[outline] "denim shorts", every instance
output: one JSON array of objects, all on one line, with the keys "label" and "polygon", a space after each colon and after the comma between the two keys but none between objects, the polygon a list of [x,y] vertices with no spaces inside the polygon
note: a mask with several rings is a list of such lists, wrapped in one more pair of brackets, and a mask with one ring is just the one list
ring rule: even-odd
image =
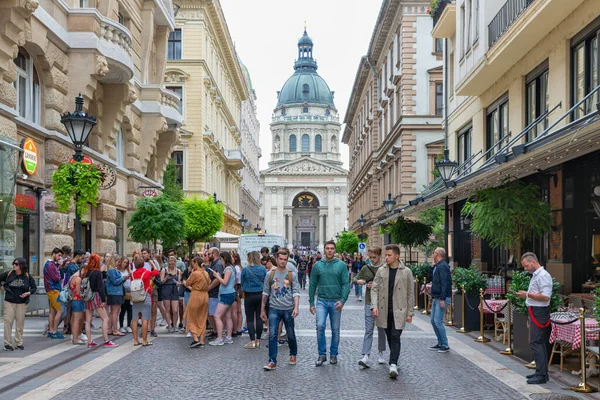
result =
[{"label": "denim shorts", "polygon": [[85,312],[85,304],[83,300],[72,300],[71,303],[71,311],[74,312]]},{"label": "denim shorts", "polygon": [[223,294],[219,295],[219,303],[227,306],[231,306],[235,300],[235,293],[231,293],[227,294]]},{"label": "denim shorts", "polygon": [[209,316],[214,316],[219,300],[218,298],[209,298]]}]

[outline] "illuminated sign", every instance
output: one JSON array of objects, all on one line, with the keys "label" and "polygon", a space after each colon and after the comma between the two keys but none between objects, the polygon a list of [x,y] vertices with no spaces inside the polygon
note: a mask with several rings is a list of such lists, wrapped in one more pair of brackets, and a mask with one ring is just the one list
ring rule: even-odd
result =
[{"label": "illuminated sign", "polygon": [[37,148],[34,141],[30,138],[26,138],[22,143],[23,155],[23,167],[25,171],[28,175],[33,175],[37,169],[38,161],[38,153]]}]

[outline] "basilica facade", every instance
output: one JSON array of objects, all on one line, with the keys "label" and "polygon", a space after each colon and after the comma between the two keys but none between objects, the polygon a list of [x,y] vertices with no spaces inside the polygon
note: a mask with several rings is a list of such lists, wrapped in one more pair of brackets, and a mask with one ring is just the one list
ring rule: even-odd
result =
[{"label": "basilica facade", "polygon": [[278,94],[278,101],[273,113],[271,126],[272,142],[271,156],[268,169],[261,171],[261,183],[263,190],[262,212],[264,228],[267,233],[283,234],[288,242],[288,247],[307,249],[320,249],[325,241],[335,239],[336,234],[344,230],[347,220],[347,172],[342,166],[339,150],[340,126],[338,111],[334,103],[334,94],[325,81],[317,72],[317,64],[313,56],[313,42],[305,30],[298,43],[298,58],[294,64],[294,74],[287,80]]}]

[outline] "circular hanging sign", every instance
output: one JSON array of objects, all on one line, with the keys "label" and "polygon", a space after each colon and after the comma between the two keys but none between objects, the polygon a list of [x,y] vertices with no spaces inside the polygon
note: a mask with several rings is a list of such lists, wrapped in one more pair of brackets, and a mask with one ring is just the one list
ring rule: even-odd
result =
[{"label": "circular hanging sign", "polygon": [[[84,154],[83,160],[81,162],[85,164],[93,164],[93,162],[91,158],[89,156],[85,155]],[[74,163],[75,161],[72,157],[70,160],[70,163]]]},{"label": "circular hanging sign", "polygon": [[152,189],[147,189],[143,191],[141,195],[143,196],[141,197],[156,197],[157,195],[156,191]]},{"label": "circular hanging sign", "polygon": [[37,169],[38,161],[38,153],[37,148],[34,141],[30,138],[25,138],[22,143],[23,155],[23,168],[28,175],[33,175]]},{"label": "circular hanging sign", "polygon": [[116,184],[116,171],[111,167],[105,164],[99,164],[95,167],[101,172],[102,177],[102,181],[99,188],[103,190],[108,189],[112,187]]}]

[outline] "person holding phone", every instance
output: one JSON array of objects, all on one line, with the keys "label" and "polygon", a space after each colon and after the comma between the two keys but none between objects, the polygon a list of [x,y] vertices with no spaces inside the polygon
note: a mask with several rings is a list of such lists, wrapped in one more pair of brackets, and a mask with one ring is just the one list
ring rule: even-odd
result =
[{"label": "person holding phone", "polygon": [[[235,270],[232,265],[232,258],[230,253],[224,251],[220,253],[220,257],[223,261],[225,265],[225,269],[222,276],[217,271],[213,271],[213,276],[220,285],[218,291],[218,304],[214,316],[217,338],[208,343],[213,346],[220,346],[226,344],[232,344],[233,323],[231,306],[235,300]],[[223,340],[223,328],[226,327],[226,336]]]},{"label": "person holding phone", "polygon": [[23,341],[23,334],[25,317],[27,306],[29,302],[30,296],[36,292],[37,288],[36,282],[28,272],[28,264],[26,259],[22,258],[16,258],[12,264],[12,269],[0,274],[0,289],[5,289],[4,304],[4,351],[13,351],[12,340],[12,327],[16,320],[15,335],[15,349],[24,350]]},{"label": "person holding phone", "polygon": [[161,270],[161,289],[162,299],[165,309],[165,313],[167,325],[166,329],[168,333],[173,333],[177,332],[176,324],[178,319],[179,303],[179,296],[178,285],[181,280],[181,271],[177,269],[175,256],[170,256],[168,259],[168,267]]}]

